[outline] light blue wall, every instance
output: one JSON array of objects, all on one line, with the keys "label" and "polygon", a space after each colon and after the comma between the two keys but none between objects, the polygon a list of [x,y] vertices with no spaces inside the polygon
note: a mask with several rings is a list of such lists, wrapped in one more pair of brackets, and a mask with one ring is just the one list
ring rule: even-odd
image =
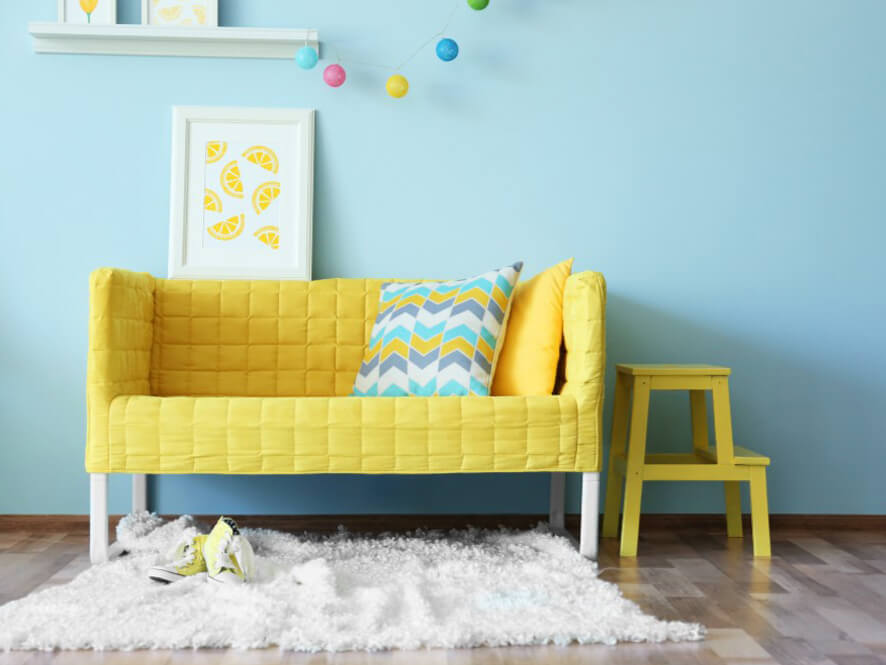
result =
[{"label": "light blue wall", "polygon": [[[886,241],[886,39],[886,4],[880,0],[674,0],[496,0],[481,14],[459,4],[450,32],[463,45],[460,59],[446,66],[425,51],[405,72],[413,85],[407,98],[395,102],[383,92],[385,72],[352,66],[344,88],[329,90],[316,72],[303,74],[292,62],[34,55],[26,27],[28,20],[55,20],[55,0],[0,3],[0,216],[4,245],[0,267],[0,513],[86,513],[87,482],[82,463],[88,272],[109,265],[166,274],[171,105],[307,106],[317,109],[315,276],[460,276],[524,258],[528,274],[575,254],[577,269],[600,269],[609,280],[609,361],[712,361],[733,366],[733,408],[737,440],[771,455],[771,509],[783,513],[886,513],[884,414],[886,407],[884,248]],[[315,477],[255,479],[161,478],[154,507],[164,512],[543,512],[546,506],[547,478],[526,475],[429,478]],[[223,24],[319,28],[325,43],[370,60],[396,62],[442,24],[451,7],[449,0],[326,1],[220,0]],[[646,492],[644,511],[720,511],[721,491],[713,486],[656,486]],[[666,395],[653,400],[652,445],[663,449],[688,435],[686,402]],[[128,487],[121,477],[112,482],[111,511],[125,511]],[[137,21],[137,1],[123,1],[122,19]],[[578,510],[578,487],[573,477],[569,489],[570,509]]]}]

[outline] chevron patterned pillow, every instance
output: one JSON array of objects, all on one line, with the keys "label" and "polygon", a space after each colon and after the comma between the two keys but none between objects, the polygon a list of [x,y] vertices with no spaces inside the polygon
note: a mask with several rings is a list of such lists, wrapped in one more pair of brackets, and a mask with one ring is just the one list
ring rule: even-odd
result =
[{"label": "chevron patterned pillow", "polygon": [[522,268],[522,262],[470,278],[443,282],[387,283],[382,285],[377,316],[352,393],[356,396],[457,395],[489,395],[496,350],[504,331],[504,325],[512,294]]}]

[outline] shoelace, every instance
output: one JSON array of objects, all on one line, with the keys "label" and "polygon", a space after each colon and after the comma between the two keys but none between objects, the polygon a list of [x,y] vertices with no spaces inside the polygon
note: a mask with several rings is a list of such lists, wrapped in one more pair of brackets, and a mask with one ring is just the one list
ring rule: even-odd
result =
[{"label": "shoelace", "polygon": [[182,555],[179,559],[172,561],[171,565],[175,568],[182,568],[194,563],[196,556],[196,548],[194,547],[193,536],[183,536],[176,545],[173,550],[173,556],[180,548],[184,547]]},{"label": "shoelace", "polygon": [[239,539],[237,540],[232,539],[231,534],[227,534],[219,541],[218,550],[219,548],[217,562],[220,569],[227,569],[235,573],[237,569],[231,557],[239,555],[241,551]]}]

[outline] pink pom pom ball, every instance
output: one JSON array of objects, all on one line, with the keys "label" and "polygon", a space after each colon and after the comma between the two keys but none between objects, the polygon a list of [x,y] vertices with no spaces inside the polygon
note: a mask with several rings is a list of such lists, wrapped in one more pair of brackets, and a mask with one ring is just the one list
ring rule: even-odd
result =
[{"label": "pink pom pom ball", "polygon": [[337,64],[333,64],[326,67],[323,73],[323,80],[330,86],[336,88],[342,85],[346,79],[346,74],[344,68]]}]

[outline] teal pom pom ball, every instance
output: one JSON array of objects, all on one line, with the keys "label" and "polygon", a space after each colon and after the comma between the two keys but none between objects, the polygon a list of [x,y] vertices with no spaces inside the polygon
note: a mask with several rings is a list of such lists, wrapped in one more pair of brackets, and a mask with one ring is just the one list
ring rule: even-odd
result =
[{"label": "teal pom pom ball", "polygon": [[318,55],[316,50],[309,46],[304,46],[298,50],[295,57],[296,63],[300,68],[307,70],[311,69],[318,63]]}]

